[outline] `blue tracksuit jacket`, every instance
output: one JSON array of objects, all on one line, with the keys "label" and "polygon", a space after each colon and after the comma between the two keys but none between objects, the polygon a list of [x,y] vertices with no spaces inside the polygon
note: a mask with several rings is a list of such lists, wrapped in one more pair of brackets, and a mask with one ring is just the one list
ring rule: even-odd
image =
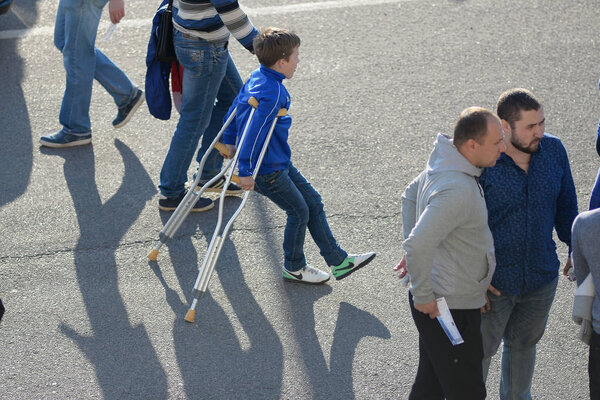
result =
[{"label": "blue tracksuit jacket", "polygon": [[[281,108],[290,109],[290,97],[282,82],[285,77],[283,74],[261,65],[259,69],[253,71],[249,79],[243,86],[224,119],[227,120],[233,109],[237,107],[236,117],[230,124],[223,135],[223,143],[228,144],[235,144],[242,134],[252,107],[248,104],[249,97],[254,97],[258,100],[259,104],[250,125],[241,149],[238,166],[239,176],[251,176],[254,172],[257,161],[269,130],[274,119]],[[291,151],[287,141],[292,118],[287,114],[278,119],[258,174],[262,175],[284,169],[290,164]]]}]

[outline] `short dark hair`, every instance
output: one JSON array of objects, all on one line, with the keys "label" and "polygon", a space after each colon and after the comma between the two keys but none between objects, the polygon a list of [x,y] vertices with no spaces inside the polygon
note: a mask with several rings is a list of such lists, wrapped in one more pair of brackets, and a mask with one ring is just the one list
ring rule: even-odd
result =
[{"label": "short dark hair", "polygon": [[294,33],[286,29],[273,27],[266,27],[259,30],[253,41],[253,45],[254,51],[260,63],[267,67],[273,66],[278,60],[283,59],[288,60],[294,49],[299,46],[301,42],[299,37]]},{"label": "short dark hair", "polygon": [[491,117],[497,119],[497,116],[491,111],[481,107],[473,106],[462,111],[455,125],[454,132],[453,142],[456,147],[459,147],[470,139],[477,141],[478,143],[482,143],[483,139],[487,132],[488,120]]},{"label": "short dark hair", "polygon": [[506,91],[501,94],[497,102],[497,113],[500,118],[508,122],[510,126],[514,129],[514,122],[519,120],[521,117],[521,111],[540,110],[541,104],[531,91],[521,88],[515,88]]}]

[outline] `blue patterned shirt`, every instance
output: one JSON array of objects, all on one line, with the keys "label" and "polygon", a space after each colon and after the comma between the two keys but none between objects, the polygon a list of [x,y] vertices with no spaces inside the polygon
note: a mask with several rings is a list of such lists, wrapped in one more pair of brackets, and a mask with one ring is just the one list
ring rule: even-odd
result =
[{"label": "blue patterned shirt", "polygon": [[556,278],[560,264],[556,251],[556,245],[553,239],[553,228],[557,231],[558,238],[571,247],[571,226],[578,213],[576,194],[566,151],[559,139],[546,133],[540,142],[538,150],[532,155],[527,173],[522,169],[506,154],[502,154],[494,167],[486,168],[480,179],[485,195],[488,211],[488,222],[493,235],[497,265],[491,284],[503,293],[514,295],[524,294],[535,290]]}]

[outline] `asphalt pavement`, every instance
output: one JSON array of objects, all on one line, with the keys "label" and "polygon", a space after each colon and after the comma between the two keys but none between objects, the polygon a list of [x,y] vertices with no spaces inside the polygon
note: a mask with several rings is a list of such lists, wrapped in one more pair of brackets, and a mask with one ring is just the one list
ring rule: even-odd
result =
[{"label": "asphalt pavement", "polygon": [[[317,287],[283,283],[281,276],[284,212],[254,193],[225,243],[207,294],[200,301],[193,325],[183,319],[192,298],[191,291],[217,219],[217,210],[190,216],[153,263],[146,258],[169,214],[157,210],[159,172],[177,121],[175,109],[169,121],[156,120],[144,105],[128,125],[115,131],[110,123],[117,112],[111,97],[95,82],[91,110],[93,145],[57,151],[38,147],[39,136],[59,130],[58,115],[66,78],[60,54],[53,44],[53,24],[59,0],[15,0],[10,13],[0,16],[0,293],[7,310],[0,327],[0,399],[407,399],[418,363],[418,337],[408,309],[408,290],[400,286],[391,268],[402,258],[401,191],[424,166],[438,131],[450,133],[461,110],[475,104],[493,109],[499,94],[510,87],[530,88],[543,102],[547,131],[561,138],[570,156],[581,211],[586,208],[600,161],[593,145],[599,116],[598,87],[600,56],[597,29],[600,12],[597,1],[419,0],[274,1],[245,0],[241,3],[256,26],[276,25],[293,29],[301,36],[300,63],[295,77],[285,83],[291,95],[293,124],[290,137],[294,163],[321,193],[332,229],[340,244],[350,252],[377,251],[377,258],[368,266],[344,280]],[[545,336],[540,343],[532,392],[535,399],[587,399],[587,347],[576,338],[578,328],[571,319],[574,284],[561,277]],[[146,47],[157,2],[126,0],[127,15],[108,42],[102,40],[110,24],[104,12],[97,43],[140,87],[144,87]],[[253,56],[233,39],[229,48],[243,78],[259,65]],[[489,399],[498,399],[499,357],[494,358],[488,382]],[[312,266],[326,267],[314,243],[307,238],[306,255]],[[228,198],[224,213],[230,216],[241,199]],[[564,261],[568,249],[559,243],[558,254]]]}]

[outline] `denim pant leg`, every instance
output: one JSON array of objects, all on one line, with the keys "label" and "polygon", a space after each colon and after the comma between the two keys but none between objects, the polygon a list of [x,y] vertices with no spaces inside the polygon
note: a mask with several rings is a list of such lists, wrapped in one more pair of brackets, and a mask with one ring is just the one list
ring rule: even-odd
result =
[{"label": "denim pant leg", "polygon": [[226,72],[229,56],[226,42],[218,43],[207,42],[202,40],[197,41],[183,37],[180,31],[174,30],[174,45],[179,62],[184,68],[182,102],[180,118],[161,171],[159,188],[162,195],[172,198],[177,196],[184,191],[184,186],[187,179],[187,172],[198,145],[199,139],[208,127],[216,97]]},{"label": "denim pant leg", "polygon": [[482,315],[481,327],[483,344],[483,359],[482,363],[483,371],[483,378],[486,382],[492,357],[496,354],[501,343],[510,317],[515,305],[516,296],[502,294],[498,297],[488,291],[488,297],[491,305],[490,310]]},{"label": "denim pant leg", "polygon": [[286,169],[263,175],[256,176],[255,187],[256,191],[266,196],[278,206],[287,213],[287,218],[286,226],[284,232],[283,251],[284,249],[284,267],[289,271],[297,271],[306,265],[305,255],[303,250],[307,225],[309,218],[309,209],[302,195],[294,183],[290,178],[289,173],[289,169]]},{"label": "denim pant leg", "polygon": [[96,62],[95,73],[94,77],[107,91],[113,98],[118,108],[121,108],[131,102],[137,93],[137,89],[124,72],[105,55],[99,49],[95,48]]},{"label": "denim pant leg", "polygon": [[[200,148],[198,152],[197,159],[199,163],[214,139],[219,132],[223,124],[223,119],[236,97],[243,84],[242,80],[232,58],[228,54],[227,68],[217,95],[216,101],[212,111],[210,122],[202,137]],[[202,181],[207,181],[220,172],[222,166],[223,158],[217,150],[213,149],[205,162],[201,178]]]},{"label": "denim pant leg", "polygon": [[55,46],[62,52],[64,66],[66,73],[66,86],[59,116],[59,120],[63,127],[64,131],[73,134],[86,134],[92,131],[89,113],[96,60],[95,51],[95,43],[98,26],[103,8],[108,0],[95,0],[91,1],[77,0],[60,0],[56,18],[54,37]]},{"label": "denim pant leg", "polygon": [[543,335],[546,325],[548,316],[555,294],[558,281],[558,276],[553,281],[534,291],[521,296],[490,296],[492,311],[499,299],[505,297],[499,301],[505,303],[508,297],[514,303],[503,336],[504,344],[502,354],[500,390],[500,400],[520,400],[531,399],[531,385],[534,371],[536,354],[536,345]]},{"label": "denim pant leg", "polygon": [[299,171],[290,163],[289,170],[289,176],[302,195],[308,207],[309,211],[308,229],[314,241],[319,248],[321,255],[329,266],[340,265],[348,255],[338,244],[331,231],[327,221],[321,196]]}]

